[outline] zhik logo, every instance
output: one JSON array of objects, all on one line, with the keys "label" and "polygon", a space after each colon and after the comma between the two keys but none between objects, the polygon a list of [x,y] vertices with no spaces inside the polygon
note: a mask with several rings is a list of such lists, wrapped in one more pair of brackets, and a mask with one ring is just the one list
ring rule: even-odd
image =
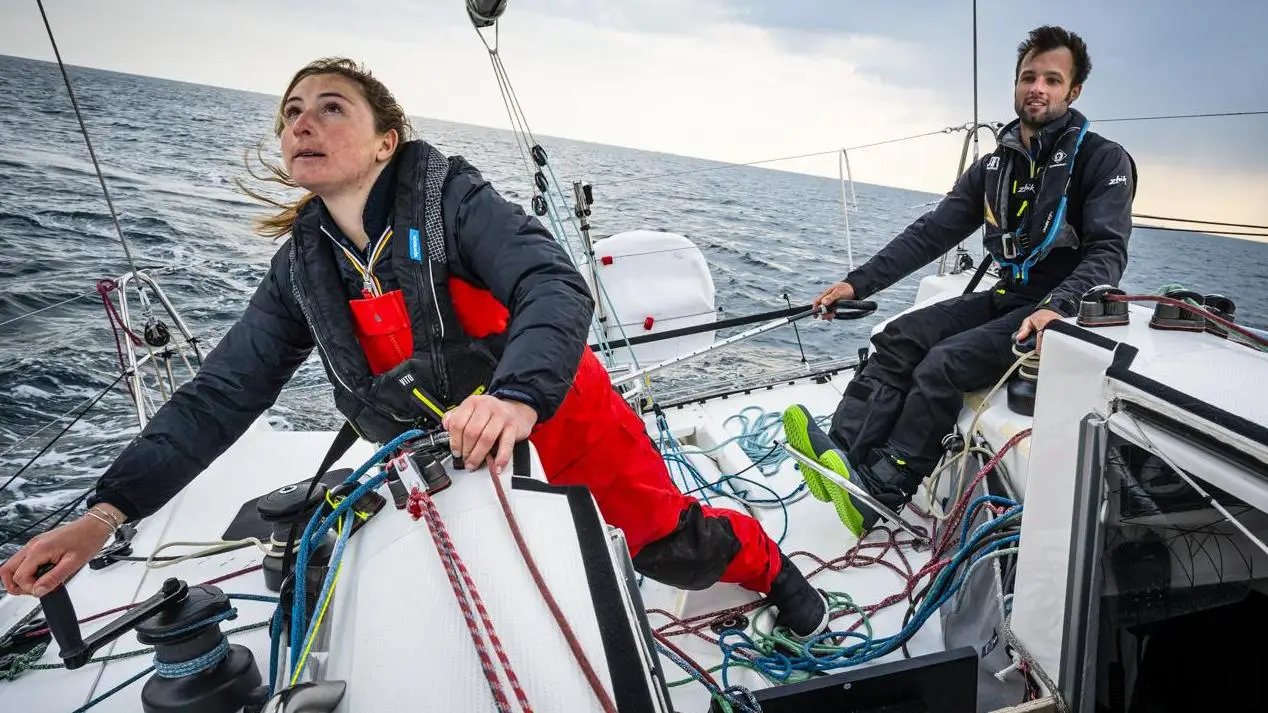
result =
[{"label": "zhik logo", "polygon": [[1109,180],[1108,185],[1112,186],[1120,184],[1125,184],[1127,179],[1125,175],[1117,175]]}]

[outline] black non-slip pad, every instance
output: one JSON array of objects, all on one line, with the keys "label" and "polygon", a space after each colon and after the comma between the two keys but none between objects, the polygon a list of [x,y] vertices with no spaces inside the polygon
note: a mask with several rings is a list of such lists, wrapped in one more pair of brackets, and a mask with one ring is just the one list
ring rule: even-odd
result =
[{"label": "black non-slip pad", "polygon": [[[267,492],[245,502],[221,537],[228,542],[254,537],[267,542],[272,532],[272,525],[261,518],[257,510],[258,502]],[[351,469],[344,468],[328,471],[319,481],[331,489],[343,481],[352,473]],[[306,479],[293,484],[307,490],[310,479]]]}]

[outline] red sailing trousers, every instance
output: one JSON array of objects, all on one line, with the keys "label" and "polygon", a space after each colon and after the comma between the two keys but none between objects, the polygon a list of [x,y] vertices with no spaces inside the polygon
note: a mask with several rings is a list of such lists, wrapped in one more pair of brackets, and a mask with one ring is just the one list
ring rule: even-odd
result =
[{"label": "red sailing trousers", "polygon": [[[780,550],[759,523],[747,514],[708,506],[680,492],[672,481],[663,458],[646,433],[643,421],[613,387],[604,367],[587,346],[583,352],[574,382],[554,417],[535,426],[529,439],[536,447],[547,478],[552,484],[585,486],[590,490],[606,523],[623,530],[636,568],[657,580],[682,588],[700,589],[719,581],[736,583],[752,591],[767,593],[781,566]],[[491,294],[453,277],[449,283],[458,318],[467,332],[477,339],[507,329],[509,313]]]},{"label": "red sailing trousers", "polygon": [[[584,486],[590,490],[606,523],[623,530],[636,569],[661,582],[688,589],[702,589],[718,581],[737,583],[752,591],[767,593],[782,564],[778,547],[754,518],[742,513],[708,506],[680,492],[672,481],[662,457],[644,430],[643,421],[612,386],[608,373],[588,347],[584,347],[576,377],[555,416],[535,426],[529,438],[537,450],[550,484]],[[480,338],[506,330],[510,315],[490,293],[451,276],[449,286],[458,319],[470,336]],[[367,305],[356,313],[364,348],[386,350],[384,331],[408,345],[408,318],[393,319],[391,325],[375,323]],[[396,354],[384,352],[382,360],[389,368],[400,361]],[[375,301],[378,312],[400,304],[384,302],[390,295]]]}]

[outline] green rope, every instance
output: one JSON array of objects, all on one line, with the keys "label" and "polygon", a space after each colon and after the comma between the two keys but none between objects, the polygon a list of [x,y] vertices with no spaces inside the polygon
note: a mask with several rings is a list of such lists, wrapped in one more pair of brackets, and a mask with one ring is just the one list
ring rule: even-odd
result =
[{"label": "green rope", "polygon": [[[773,655],[776,649],[800,653],[803,649],[803,643],[788,635],[787,631],[781,627],[772,626],[770,630],[763,630],[757,623],[762,619],[761,614],[771,606],[767,605],[754,611],[752,639],[758,651],[765,656]],[[826,591],[830,612],[840,612],[857,614],[869,640],[874,637],[874,630],[869,616],[854,601],[847,593]],[[760,670],[740,659],[733,659],[732,665],[758,671],[769,684],[795,683],[815,678],[816,674],[808,672],[796,672],[785,680],[779,680],[768,677]],[[810,647],[810,651],[819,655],[839,653],[846,648],[822,642]]]},{"label": "green rope", "polygon": [[8,654],[0,662],[0,681],[10,681],[14,680],[23,673],[35,666],[37,661],[42,657],[49,644],[41,643],[29,651],[21,654]]},{"label": "green rope", "polygon": [[[0,681],[14,681],[27,670],[57,670],[66,668],[64,663],[38,663],[46,652],[49,643],[45,642],[22,654],[14,654],[4,657],[3,664],[0,668]],[[153,653],[156,650],[152,647],[118,654],[92,658],[86,663],[102,663],[126,659]],[[269,626],[270,621],[264,621],[235,628],[224,632],[225,637],[236,634]]]}]

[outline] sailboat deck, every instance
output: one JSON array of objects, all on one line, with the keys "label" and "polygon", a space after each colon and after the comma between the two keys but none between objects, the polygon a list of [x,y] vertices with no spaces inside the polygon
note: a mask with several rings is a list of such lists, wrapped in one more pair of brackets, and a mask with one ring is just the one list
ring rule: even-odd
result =
[{"label": "sailboat deck", "polygon": [[[916,572],[928,562],[930,551],[912,546],[885,547],[892,540],[908,544],[912,537],[894,528],[875,528],[861,543],[840,523],[831,504],[820,502],[801,488],[802,497],[786,506],[745,508],[734,499],[711,495],[710,505],[751,512],[780,546],[818,589],[847,595],[865,610],[886,600],[893,603],[870,614],[870,623],[877,639],[901,630],[909,602],[902,596],[908,580],[897,572]],[[777,417],[790,404],[801,403],[816,417],[831,417],[853,372],[844,370],[818,384],[814,377],[669,408],[663,413],[670,430],[704,481],[717,482],[750,466],[753,461],[734,439],[710,456],[691,451],[707,450],[743,433],[746,418],[751,426],[761,418],[773,423],[752,451],[758,454],[769,453],[776,440],[784,441]],[[733,584],[719,584],[703,591],[684,592],[646,579],[640,588],[652,628],[672,635],[668,638],[707,670],[722,664],[722,655],[707,614],[756,601],[757,596]],[[783,458],[769,476],[752,467],[743,476],[765,487],[736,482],[736,488],[747,488],[750,499],[774,498],[767,488],[784,497],[804,482],[791,459]],[[670,688],[677,711],[708,711],[709,694],[695,683]],[[906,648],[912,657],[944,649],[940,627],[934,622],[913,635]],[[754,671],[732,665],[726,681],[755,690],[772,685]],[[847,631],[861,620],[857,614],[846,614],[833,621],[833,631]],[[674,617],[700,622],[702,636],[683,632]],[[667,678],[682,680],[687,674],[662,656]],[[927,529],[932,524],[906,509],[903,513],[908,522]],[[861,665],[870,665],[904,658],[901,649]],[[762,630],[769,631],[774,612],[766,612],[756,623]],[[656,439],[659,434],[654,415],[647,416],[648,432]],[[859,555],[850,565],[842,558],[853,550]],[[696,485],[679,476],[679,487],[685,489]],[[832,570],[820,565],[835,560]],[[721,671],[714,673],[721,684]]]}]

